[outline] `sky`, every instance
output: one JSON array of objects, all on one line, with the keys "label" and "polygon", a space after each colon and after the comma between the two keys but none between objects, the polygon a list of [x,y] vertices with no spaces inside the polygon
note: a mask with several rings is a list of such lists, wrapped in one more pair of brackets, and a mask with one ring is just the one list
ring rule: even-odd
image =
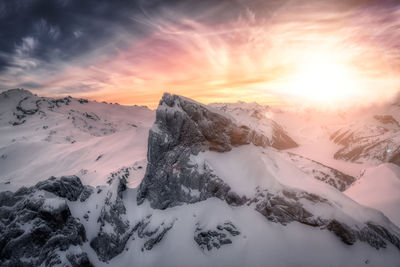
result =
[{"label": "sky", "polygon": [[0,0],[0,90],[21,87],[43,96],[71,96],[130,105],[135,104],[156,107],[164,91],[186,96],[205,103],[215,102],[256,101],[263,104],[311,103],[338,106],[386,100],[398,93],[400,86],[400,5],[399,1],[337,0],[274,0],[270,1],[218,0],[189,1],[149,0],[84,0]]}]

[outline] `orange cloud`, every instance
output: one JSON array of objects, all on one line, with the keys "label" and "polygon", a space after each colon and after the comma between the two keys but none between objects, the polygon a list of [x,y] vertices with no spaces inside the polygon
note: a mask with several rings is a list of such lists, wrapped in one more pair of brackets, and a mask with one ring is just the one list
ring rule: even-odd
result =
[{"label": "orange cloud", "polygon": [[[112,45],[94,52],[90,57],[78,61],[74,67],[66,66],[64,70],[53,77],[45,79],[42,84],[54,95],[61,94],[71,87],[82,86],[82,91],[74,95],[124,104],[142,104],[155,107],[164,91],[181,94],[205,102],[246,100],[274,104],[286,102],[292,99],[308,99],[300,97],[297,84],[293,82],[296,76],[304,72],[304,68],[313,57],[323,65],[342,65],[352,76],[349,80],[356,81],[359,87],[355,96],[361,98],[348,103],[360,101],[375,101],[383,96],[393,96],[398,90],[398,84],[395,55],[392,50],[385,51],[386,44],[380,41],[378,29],[385,32],[387,25],[380,29],[370,14],[352,10],[348,11],[321,8],[317,13],[314,6],[290,6],[286,5],[275,11],[274,15],[261,19],[249,10],[246,15],[234,20],[212,26],[195,19],[176,15],[172,10],[165,10],[159,17],[132,18],[153,29],[153,34],[140,40],[134,40],[122,50],[113,51],[112,56],[102,54],[113,49]],[[326,78],[325,84],[330,83],[338,77],[323,74]],[[321,91],[326,87],[323,81],[320,81]],[[378,28],[371,32],[370,25]],[[388,25],[397,24],[396,20]],[[129,35],[125,41],[129,43]]]}]

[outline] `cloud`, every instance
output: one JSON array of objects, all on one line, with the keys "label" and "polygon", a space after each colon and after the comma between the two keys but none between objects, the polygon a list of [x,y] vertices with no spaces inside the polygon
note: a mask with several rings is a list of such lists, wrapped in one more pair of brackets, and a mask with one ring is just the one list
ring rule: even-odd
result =
[{"label": "cloud", "polygon": [[12,87],[23,84],[41,85],[40,90],[48,95],[77,94],[114,102],[149,104],[155,103],[164,90],[186,95],[207,102],[238,99],[276,102],[289,95],[283,88],[293,72],[307,61],[307,57],[317,54],[329,54],[341,63],[351,65],[360,76],[367,77],[379,88],[381,79],[387,79],[393,72],[398,75],[399,57],[399,39],[400,15],[398,7],[388,1],[291,1],[287,0],[275,1],[138,1],[72,0],[49,1],[34,0],[0,2],[0,76],[2,84]]},{"label": "cloud", "polygon": [[30,36],[29,36],[22,38],[21,43],[18,45],[16,45],[15,52],[17,56],[27,55],[31,54],[37,45],[37,40]]},{"label": "cloud", "polygon": [[16,86],[18,88],[19,88],[36,89],[44,87],[42,86],[44,85],[34,82],[28,82],[30,81],[22,83],[21,83]]}]

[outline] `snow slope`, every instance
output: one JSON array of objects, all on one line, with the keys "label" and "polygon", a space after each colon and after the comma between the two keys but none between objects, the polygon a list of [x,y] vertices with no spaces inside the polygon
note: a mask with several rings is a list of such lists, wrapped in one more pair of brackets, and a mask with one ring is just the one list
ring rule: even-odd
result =
[{"label": "snow slope", "polygon": [[395,223],[400,226],[400,167],[390,163],[385,163],[373,168],[367,169],[356,183],[352,185],[349,189],[345,191],[345,194],[361,204],[367,206],[380,210]]},{"label": "snow slope", "polygon": [[340,147],[332,142],[329,138],[329,126],[333,129],[342,122],[341,118],[337,118],[332,114],[325,114],[330,118],[322,123],[317,113],[306,110],[299,111],[283,110],[253,103],[237,102],[239,103],[215,103],[210,105],[225,112],[235,119],[237,123],[245,125],[251,128],[264,133],[269,137],[283,133],[291,137],[298,145],[291,147],[286,147],[287,157],[302,170],[307,173],[314,176],[317,180],[322,180],[342,191],[348,187],[353,182],[364,166],[333,159],[333,155]]},{"label": "snow slope", "polygon": [[54,99],[39,97],[25,90],[16,89],[0,93],[0,190],[14,190],[22,186],[30,186],[41,180],[46,179],[51,176],[71,175],[75,174],[80,176],[84,183],[94,185],[104,184],[110,172],[117,170],[124,166],[134,166],[138,174],[130,179],[131,186],[137,186],[143,176],[146,165],[146,156],[148,131],[154,120],[155,112],[145,107],[100,103],[75,98]]}]

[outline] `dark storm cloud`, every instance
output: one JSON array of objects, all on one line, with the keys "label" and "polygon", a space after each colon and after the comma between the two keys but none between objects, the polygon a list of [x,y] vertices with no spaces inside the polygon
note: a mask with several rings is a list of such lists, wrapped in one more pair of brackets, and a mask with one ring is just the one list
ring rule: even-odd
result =
[{"label": "dark storm cloud", "polygon": [[[23,76],[41,69],[41,75],[53,74],[63,66],[82,57],[86,57],[95,51],[102,49],[102,54],[111,54],[123,50],[125,46],[142,38],[156,29],[151,25],[146,25],[140,22],[140,18],[157,17],[158,13],[167,8],[186,14],[201,15],[203,11],[215,5],[224,6],[229,6],[229,12],[221,12],[213,18],[207,18],[207,23],[217,23],[226,19],[242,9],[242,3],[235,1],[194,1],[190,3],[182,1],[174,1],[152,0],[148,1],[116,0],[16,0],[12,1],[0,1],[0,75],[7,75],[11,83],[13,79],[17,82]],[[40,76],[36,73],[33,75]]]},{"label": "dark storm cloud", "polygon": [[35,82],[23,82],[25,83],[21,83],[17,85],[17,87],[22,88],[26,88],[37,89],[43,87],[43,85]]},{"label": "dark storm cloud", "polygon": [[2,1],[0,5],[0,50],[2,55],[0,65],[0,71],[13,64],[12,60],[12,56],[16,49],[24,45],[24,38],[32,38],[35,43],[35,47],[28,51],[30,56],[38,60],[48,62],[56,59],[67,60],[80,55],[97,46],[107,38],[112,38],[114,34],[115,26],[125,27],[130,31],[140,33],[140,28],[135,28],[130,19],[131,13],[139,11],[139,4],[132,1],[69,1],[37,0],[23,1]]}]

